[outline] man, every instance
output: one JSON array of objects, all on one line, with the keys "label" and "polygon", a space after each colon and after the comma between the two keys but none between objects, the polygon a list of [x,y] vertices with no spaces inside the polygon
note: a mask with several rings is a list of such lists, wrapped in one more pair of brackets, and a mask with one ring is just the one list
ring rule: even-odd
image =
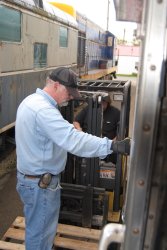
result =
[{"label": "man", "polygon": [[[102,103],[103,115],[102,132],[102,136],[105,137],[109,137],[107,138],[112,139],[116,138],[117,132],[118,127],[120,119],[120,111],[115,107],[111,105],[111,100],[109,95],[104,95],[106,96],[102,96]],[[76,116],[74,121],[73,124],[75,127],[76,128],[81,131],[87,132],[88,126],[88,113],[89,109],[88,105],[82,109]],[[115,165],[117,156],[116,154],[111,154],[105,158],[105,161],[110,161],[114,163]]]},{"label": "man", "polygon": [[26,227],[25,244],[27,250],[48,250],[52,249],[54,239],[58,222],[60,203],[60,174],[65,168],[67,156],[67,152],[83,157],[99,157],[103,158],[114,151],[118,151],[129,155],[130,145],[130,139],[118,142],[113,142],[107,138],[99,138],[77,130],[74,126],[64,119],[59,111],[58,107],[80,95],[77,89],[77,77],[73,71],[65,67],[61,67],[54,70],[49,76],[43,89],[37,89],[35,93],[25,98],[18,108],[16,122],[16,141],[17,163],[17,190],[24,205],[24,211]]}]

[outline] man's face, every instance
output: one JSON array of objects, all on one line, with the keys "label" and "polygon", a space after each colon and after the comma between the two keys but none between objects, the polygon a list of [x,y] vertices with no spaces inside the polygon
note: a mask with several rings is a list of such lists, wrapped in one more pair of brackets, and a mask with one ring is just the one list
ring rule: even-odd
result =
[{"label": "man's face", "polygon": [[60,104],[60,106],[63,105],[65,103],[66,103],[71,100],[74,99],[72,95],[71,96],[68,90],[68,88],[67,88],[63,85],[59,83],[57,86],[56,93],[57,97],[56,95],[56,100],[59,106]]},{"label": "man's face", "polygon": [[105,101],[103,101],[102,104],[103,111],[107,109],[108,103]]}]

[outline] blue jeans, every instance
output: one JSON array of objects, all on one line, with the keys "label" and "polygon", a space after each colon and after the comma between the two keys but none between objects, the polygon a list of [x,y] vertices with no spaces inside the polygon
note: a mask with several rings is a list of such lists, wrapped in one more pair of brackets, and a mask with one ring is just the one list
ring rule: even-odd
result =
[{"label": "blue jeans", "polygon": [[39,178],[34,179],[30,179],[26,177],[22,174],[18,172],[17,175],[17,190],[24,205],[25,225],[26,223],[25,236],[25,242],[26,250],[51,250],[53,245],[54,238],[56,234],[57,227],[59,214],[60,204],[60,184],[59,176],[52,177],[52,180],[47,189],[42,189],[38,187]]}]

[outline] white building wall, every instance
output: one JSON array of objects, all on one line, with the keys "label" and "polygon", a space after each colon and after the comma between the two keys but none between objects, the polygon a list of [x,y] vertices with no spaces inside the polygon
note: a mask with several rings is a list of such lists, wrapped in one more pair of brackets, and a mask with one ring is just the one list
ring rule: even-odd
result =
[{"label": "white building wall", "polygon": [[118,74],[128,74],[137,73],[137,70],[135,68],[136,64],[140,63],[139,62],[139,57],[131,56],[119,56],[118,65],[117,75]]}]

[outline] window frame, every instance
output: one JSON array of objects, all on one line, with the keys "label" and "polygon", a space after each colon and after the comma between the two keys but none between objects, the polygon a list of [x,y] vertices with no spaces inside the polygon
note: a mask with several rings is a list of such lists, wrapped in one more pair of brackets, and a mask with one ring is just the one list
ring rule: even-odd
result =
[{"label": "window frame", "polygon": [[[20,44],[22,41],[22,25],[23,27],[22,17],[23,15],[21,11],[7,6],[3,4],[0,4],[1,7],[2,5],[2,7],[12,11],[14,11],[20,14],[19,16],[20,18],[19,22],[20,20],[19,34],[19,38],[18,40],[14,40],[2,38],[0,36],[0,42],[5,43],[15,43]],[[8,33],[10,33],[11,29],[10,30]],[[8,31],[8,27],[6,30]]]},{"label": "window frame", "polygon": [[[33,47],[34,52],[33,55],[33,64],[34,68],[43,68],[47,67],[48,61],[47,62],[48,58],[48,44],[46,43],[34,42]],[[35,56],[37,52],[34,50],[39,50],[39,44],[40,46],[40,52],[38,53],[41,53],[42,46],[44,46],[45,44],[46,48],[45,47],[46,51],[42,51],[45,55],[42,55],[42,58],[40,62],[40,58],[34,58],[36,57]],[[46,56],[45,61],[46,62],[41,61],[43,60],[43,56]],[[35,48],[36,45],[38,45],[38,48]],[[37,60],[37,59],[38,59],[38,63]],[[36,59],[36,61],[34,60]]]},{"label": "window frame", "polygon": [[[69,29],[67,27],[63,26],[59,26],[59,47],[62,48],[68,48],[69,38]],[[65,34],[67,34],[66,39],[65,43],[66,41],[66,46],[62,46],[61,41],[62,43],[61,39],[62,35],[61,37],[61,29],[66,29],[67,33]]]}]

